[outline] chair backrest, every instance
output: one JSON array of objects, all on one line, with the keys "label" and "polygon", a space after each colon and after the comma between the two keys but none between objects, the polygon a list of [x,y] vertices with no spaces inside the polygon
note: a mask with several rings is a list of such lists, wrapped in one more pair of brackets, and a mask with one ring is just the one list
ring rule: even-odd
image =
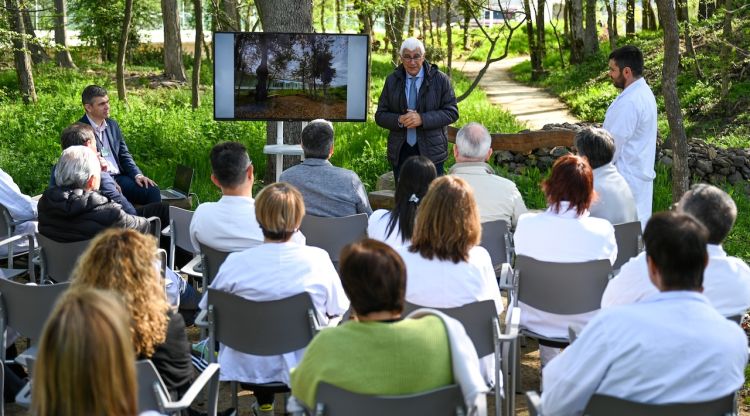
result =
[{"label": "chair backrest", "polygon": [[550,313],[567,315],[584,313],[600,309],[602,295],[607,284],[612,270],[609,260],[595,260],[578,263],[543,262],[527,256],[517,255],[515,262],[515,268],[518,300],[534,308]]},{"label": "chair backrest", "polygon": [[14,225],[13,220],[8,209],[4,205],[0,204],[0,240],[1,240],[10,236],[13,235],[15,226]]},{"label": "chair backrest", "polygon": [[205,277],[206,284],[211,284],[218,272],[221,266],[231,252],[226,252],[215,249],[202,243],[199,243],[202,260],[202,272]]},{"label": "chair backrest", "polygon": [[209,322],[209,334],[218,342],[243,353],[263,356],[278,355],[298,350],[306,347],[316,333],[316,312],[310,294],[305,292],[279,300],[259,302],[249,300],[230,293],[208,288]]},{"label": "chair backrest", "polygon": [[[494,353],[495,349],[493,328],[497,323],[497,311],[493,300],[483,300],[485,301],[473,302],[459,307],[451,308],[432,308],[440,311],[462,323],[465,329],[467,334],[471,339],[477,352],[478,357],[483,357]],[[404,310],[404,315],[423,306],[413,304],[406,302]]]},{"label": "chair backrest", "polygon": [[482,237],[479,245],[485,248],[490,255],[493,266],[497,266],[504,263],[511,263],[511,256],[509,244],[510,238],[509,228],[507,222],[503,220],[498,220],[482,223]]},{"label": "chair backrest", "polygon": [[633,415],[644,416],[721,416],[734,414],[734,394],[710,401],[694,403],[652,404],[644,404],[610,396],[594,394],[588,403],[583,415],[590,416],[629,416]]},{"label": "chair backrest", "polygon": [[136,366],[138,389],[138,410],[140,414],[147,411],[160,411],[159,402],[155,389],[159,388],[164,392],[168,392],[165,385],[153,363],[149,360],[140,360],[136,362]]},{"label": "chair backrest", "polygon": [[3,279],[0,279],[0,315],[4,320],[5,326],[10,326],[24,336],[38,341],[44,325],[58,298],[69,286],[68,282],[49,285],[27,285]]},{"label": "chair backrest", "polygon": [[357,214],[352,216],[342,217],[317,217],[309,215],[305,215],[300,226],[300,231],[306,236],[306,245],[322,248],[328,252],[332,262],[338,266],[339,256],[342,248],[346,245],[350,243],[366,237],[368,219],[366,214]]},{"label": "chair backrest", "polygon": [[642,237],[642,226],[640,221],[633,222],[614,225],[615,236],[618,250],[617,258],[613,266],[613,269],[618,269],[631,258],[636,256],[643,250]]},{"label": "chair backrest", "polygon": [[195,253],[190,238],[189,229],[192,219],[194,211],[188,210],[169,205],[171,245],[181,248],[191,253]]},{"label": "chair backrest", "polygon": [[91,240],[86,240],[77,242],[61,243],[53,240],[37,232],[36,237],[41,250],[42,268],[44,272],[42,279],[48,277],[57,282],[61,282],[68,281],[79,257],[83,254]]},{"label": "chair backrest", "polygon": [[318,383],[316,398],[317,402],[316,415],[335,416],[379,416],[383,415],[396,416],[428,415],[437,416],[454,416],[458,414],[465,414],[465,406],[463,397],[459,386],[454,384],[426,392],[399,396],[377,396],[354,393],[323,382]]}]

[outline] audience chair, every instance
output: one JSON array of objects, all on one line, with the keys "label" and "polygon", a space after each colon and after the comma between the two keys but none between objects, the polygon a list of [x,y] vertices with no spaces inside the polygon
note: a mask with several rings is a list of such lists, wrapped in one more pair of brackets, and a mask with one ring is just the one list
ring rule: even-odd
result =
[{"label": "audience chair", "polygon": [[464,399],[459,386],[454,384],[426,392],[400,396],[378,396],[359,394],[342,389],[322,381],[317,387],[317,402],[315,412],[315,416],[379,416],[383,415],[396,416],[428,415],[439,416],[457,416],[466,414]]},{"label": "audience chair", "polygon": [[176,248],[180,248],[194,255],[192,260],[179,271],[191,277],[198,278],[203,274],[196,268],[200,261],[200,256],[195,252],[190,238],[189,229],[194,212],[173,206],[169,206],[169,217],[170,215],[169,227],[162,230],[162,235],[169,236],[170,240],[169,255],[169,267],[175,271]]},{"label": "audience chair", "polygon": [[207,288],[211,284],[218,273],[221,266],[231,252],[220,251],[202,243],[199,243],[200,248],[202,269],[203,283],[203,288]]},{"label": "audience chair", "polygon": [[[15,257],[29,253],[35,252],[35,247],[34,236],[30,234],[28,237],[16,238],[11,241],[5,240],[14,236],[17,221],[14,221],[9,211],[4,205],[0,204],[0,241],[0,246],[8,244],[7,264],[7,268],[0,268],[0,276],[4,276],[7,278],[14,278],[26,271],[22,269],[14,269],[13,262]],[[29,238],[28,245],[30,249],[14,252],[13,243],[23,238]],[[28,258],[30,278],[33,283],[35,278],[32,272],[33,270],[32,255],[29,254]]]},{"label": "audience chair", "polygon": [[67,243],[61,243],[53,240],[38,233],[36,235],[37,241],[41,249],[41,274],[40,281],[43,285],[48,278],[55,282],[63,282],[68,281],[78,259],[88,247],[90,240]]},{"label": "audience chair", "polygon": [[318,217],[309,215],[305,215],[300,226],[300,230],[305,236],[307,245],[321,248],[327,251],[335,267],[338,271],[339,257],[342,248],[349,243],[365,238],[368,224],[368,218],[365,213],[344,217]]},{"label": "audience chair", "polygon": [[[604,259],[577,263],[561,263],[540,261],[527,256],[520,255],[516,256],[513,284],[513,291],[511,297],[514,306],[518,306],[519,301],[537,309],[546,312],[561,315],[574,315],[594,311],[600,309],[602,295],[612,274],[612,268],[609,260]],[[570,344],[570,338],[550,338],[521,327],[520,334],[538,340],[540,345],[558,348],[563,348]],[[520,385],[520,374],[516,374],[519,378],[516,385]],[[521,356],[519,351],[517,358]]]},{"label": "audience chair", "polygon": [[[587,416],[630,416],[634,415],[643,416],[717,416],[736,415],[735,393],[721,398],[705,402],[687,403],[649,404],[640,403],[605,395],[596,394],[591,397],[582,415]],[[544,416],[544,410],[541,406],[541,398],[537,392],[530,391],[526,393],[530,416]]]},{"label": "audience chair", "polygon": [[[474,345],[479,359],[493,353],[495,357],[495,375],[496,385],[494,391],[496,416],[500,416],[502,408],[506,415],[515,415],[515,369],[518,337],[521,312],[519,307],[509,311],[510,317],[505,333],[501,331],[494,301],[490,300],[470,303],[456,308],[434,308],[461,322]],[[423,307],[406,302],[404,315]],[[504,378],[508,381],[503,384],[506,399],[504,403],[498,385]]]},{"label": "audience chair", "polygon": [[192,403],[195,402],[203,388],[207,386],[208,397],[207,402],[207,416],[217,416],[219,381],[219,364],[209,364],[206,368],[194,381],[182,398],[176,401],[171,400],[169,393],[153,363],[149,360],[140,360],[136,364],[138,383],[138,401],[139,413],[153,411],[168,415],[181,415],[183,410],[189,409]]},{"label": "audience chair", "polygon": [[8,245],[8,249],[7,268],[0,268],[0,278],[5,277],[3,278],[11,279],[17,277],[25,272],[28,273],[30,282],[36,283],[34,265],[30,256],[29,256],[27,269],[20,269],[14,268],[13,261],[14,256],[13,249],[14,242],[24,239],[28,239],[29,251],[33,253],[35,245],[34,242],[34,237],[30,234],[22,234],[6,238],[0,241],[0,246]]},{"label": "audience chair", "polygon": [[479,245],[485,248],[490,255],[493,266],[501,288],[507,290],[511,289],[512,275],[512,269],[511,267],[513,255],[510,229],[507,222],[502,219],[493,221],[482,223],[482,237]]},{"label": "audience chair", "polygon": [[[261,356],[274,356],[296,351],[306,347],[319,330],[319,326],[315,308],[309,293],[305,292],[279,300],[260,302],[252,301],[233,294],[209,288],[207,290],[207,323],[209,330],[209,346],[215,346],[217,342],[243,353]],[[263,387],[277,388],[279,392],[289,392],[289,388],[282,382],[262,384]],[[233,381],[232,407],[238,408],[237,382]],[[209,354],[210,360],[215,363],[216,354]],[[196,319],[196,324],[206,324],[200,321],[202,317]],[[238,319],[238,317],[254,317],[257,319]],[[243,383],[247,388],[252,389],[254,385]]]},{"label": "audience chair", "polygon": [[613,225],[615,232],[616,242],[618,250],[617,258],[613,266],[613,270],[618,270],[630,259],[637,256],[644,248],[642,238],[642,224],[638,221]]}]

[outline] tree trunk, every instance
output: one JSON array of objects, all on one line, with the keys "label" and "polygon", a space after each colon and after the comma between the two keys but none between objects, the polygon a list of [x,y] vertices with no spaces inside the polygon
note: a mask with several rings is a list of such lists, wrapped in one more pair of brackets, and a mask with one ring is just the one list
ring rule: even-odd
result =
[{"label": "tree trunk", "polygon": [[436,8],[436,19],[435,26],[437,43],[438,47],[442,47],[442,39],[441,28],[443,19],[442,12],[442,8],[438,5]]},{"label": "tree trunk", "polygon": [[462,41],[463,51],[470,51],[469,44],[469,29],[470,23],[472,16],[471,6],[466,1],[462,1],[463,29]]},{"label": "tree trunk", "polygon": [[342,33],[344,32],[342,22],[343,21],[342,14],[342,4],[345,0],[335,0],[335,7],[336,9],[335,20],[338,33]]},{"label": "tree trunk", "polygon": [[679,23],[685,22],[689,20],[688,0],[676,0],[676,6],[677,8],[676,13],[677,19]]},{"label": "tree trunk", "polygon": [[432,11],[431,4],[431,0],[426,0],[425,2],[427,7],[426,8],[429,25],[430,43],[431,45],[435,45],[435,37],[433,29]]},{"label": "tree trunk", "polygon": [[452,76],[452,65],[453,43],[452,37],[451,16],[451,0],[445,0],[446,22],[446,35],[447,43],[446,47],[447,57],[447,73],[449,80]]},{"label": "tree trunk", "polygon": [[578,64],[584,61],[584,40],[583,17],[583,7],[582,0],[571,0],[571,31],[570,64]]},{"label": "tree trunk", "polygon": [[[424,5],[424,0],[420,0],[421,28],[421,35],[424,43],[427,43],[428,26],[428,22],[430,22],[429,16],[428,16],[425,4]],[[431,26],[429,30],[431,36]]]},{"label": "tree trunk", "polygon": [[571,14],[570,0],[565,0],[564,3],[563,9],[564,21],[564,36],[565,38],[569,38],[571,36],[570,31],[570,12]]},{"label": "tree trunk", "polygon": [[132,19],[133,0],[125,0],[125,7],[123,23],[120,40],[118,46],[118,50],[116,76],[116,80],[118,92],[118,98],[122,101],[127,102],[127,97],[124,73],[125,67],[125,57],[127,46],[129,32]]},{"label": "tree trunk", "polygon": [[239,22],[239,12],[237,4],[237,0],[221,0],[218,21],[218,29],[222,31],[239,31],[241,30]]},{"label": "tree trunk", "polygon": [[613,32],[616,39],[619,38],[618,23],[618,0],[612,0],[612,5],[613,27]]},{"label": "tree trunk", "polygon": [[416,8],[411,6],[412,5],[408,4],[407,3],[409,12],[408,11],[409,19],[408,25],[407,27],[407,31],[408,37],[413,37],[417,25],[416,20]]},{"label": "tree trunk", "polygon": [[534,28],[533,17],[530,0],[523,0],[524,12],[527,16],[526,21],[526,29],[527,39],[529,46],[530,60],[532,68],[532,75],[531,77],[533,81],[539,80],[542,74],[542,66],[540,60],[540,56],[538,52],[538,47],[535,29]]},{"label": "tree trunk", "polygon": [[68,49],[67,44],[67,35],[66,31],[67,19],[67,4],[66,0],[55,0],[55,42],[59,48],[64,48],[57,51],[56,56],[56,61],[58,66],[66,68],[76,68]]},{"label": "tree trunk", "polygon": [[19,89],[24,104],[35,103],[37,99],[34,82],[32,68],[32,62],[27,50],[26,40],[23,34],[25,34],[24,23],[18,0],[4,0],[9,21],[9,27],[15,34],[12,39],[14,59]]},{"label": "tree trunk", "polygon": [[[295,0],[254,0],[265,32],[286,32],[309,33],[313,32],[312,2],[302,2]],[[302,127],[301,122],[283,122],[283,135],[285,144],[299,144]],[[265,183],[271,183],[275,181],[275,156],[268,156],[265,175]],[[265,141],[270,144],[276,144],[276,131],[277,123],[269,122],[266,127],[267,136]],[[284,168],[294,165],[299,161],[300,157],[284,156]]]},{"label": "tree trunk", "polygon": [[406,7],[402,5],[397,5],[392,8],[385,11],[386,29],[386,36],[392,45],[391,55],[394,66],[397,65],[399,59],[398,54],[398,50],[403,40],[403,29],[406,19]]},{"label": "tree trunk", "polygon": [[537,68],[540,73],[540,77],[544,73],[543,64],[546,54],[546,44],[545,21],[545,16],[546,0],[538,0],[536,14],[536,46],[539,63],[539,68]]},{"label": "tree trunk", "polygon": [[693,63],[694,67],[695,75],[698,80],[704,80],[704,75],[700,66],[700,62],[699,62],[693,46],[692,37],[690,27],[690,22],[688,21],[683,24],[684,26],[684,33],[686,52],[691,59]]},{"label": "tree trunk", "polygon": [[320,7],[320,20],[321,32],[325,32],[326,31],[325,24],[325,0],[321,0]]},{"label": "tree trunk", "polygon": [[605,0],[605,3],[608,15],[607,20],[607,28],[609,40],[610,50],[615,50],[617,46],[617,35],[615,29],[616,23],[612,6],[609,0]]},{"label": "tree trunk", "polygon": [[635,0],[626,0],[626,36],[635,36]]},{"label": "tree trunk", "polygon": [[647,8],[648,21],[648,25],[646,29],[653,31],[657,30],[657,20],[651,0],[644,0]]},{"label": "tree trunk", "polygon": [[163,22],[164,43],[163,52],[165,77],[182,82],[186,82],[186,77],[182,60],[182,49],[180,31],[179,13],[178,13],[176,0],[161,0],[161,6]]},{"label": "tree trunk", "polygon": [[672,202],[677,202],[685,191],[687,191],[689,184],[688,151],[687,142],[676,82],[679,71],[679,50],[680,44],[678,23],[675,10],[672,5],[670,0],[657,0],[660,18],[663,24],[664,32],[664,60],[662,74],[662,90],[670,131],[670,139],[673,151],[672,180]]},{"label": "tree trunk", "polygon": [[36,36],[33,23],[28,9],[24,2],[21,3],[21,11],[24,24],[24,29],[27,36],[31,39],[26,42],[31,54],[32,60],[34,64],[38,64],[46,62],[50,60],[50,58],[44,48],[38,43],[38,39]]},{"label": "tree trunk", "polygon": [[201,52],[202,50],[201,45],[203,38],[203,10],[201,0],[193,0],[195,23],[195,38],[194,57],[192,74],[191,93],[191,105],[193,109],[197,109],[200,105],[200,75],[202,60]]},{"label": "tree trunk", "polygon": [[584,43],[584,55],[587,57],[599,52],[598,32],[597,27],[596,11],[597,0],[586,0],[586,10],[585,17],[586,21]]},{"label": "tree trunk", "polygon": [[730,67],[729,63],[732,62],[733,42],[733,25],[732,23],[734,11],[733,0],[726,0],[725,5],[725,14],[723,22],[723,26],[722,37],[723,43],[720,55],[720,62],[722,62],[720,73],[721,81],[721,99],[724,100],[728,93],[731,85],[730,80]]}]

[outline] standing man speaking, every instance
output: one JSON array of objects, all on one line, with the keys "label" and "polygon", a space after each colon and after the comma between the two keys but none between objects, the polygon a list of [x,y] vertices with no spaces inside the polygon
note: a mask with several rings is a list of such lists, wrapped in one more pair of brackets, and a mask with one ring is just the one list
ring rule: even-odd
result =
[{"label": "standing man speaking", "polygon": [[401,166],[408,157],[420,154],[430,159],[435,165],[438,175],[442,175],[444,171],[443,164],[448,156],[447,126],[457,120],[459,116],[455,95],[448,76],[441,72],[436,65],[428,63],[424,58],[425,50],[423,43],[415,38],[407,38],[400,47],[400,57],[402,62],[387,78],[378,103],[375,120],[378,125],[389,130],[387,149],[388,160],[393,167],[394,177],[398,181]]},{"label": "standing man speaking", "polygon": [[603,126],[614,138],[615,144],[614,164],[629,186],[635,200],[638,219],[644,228],[652,212],[653,184],[656,174],[654,169],[657,131],[657,109],[654,95],[643,77],[644,62],[642,52],[635,46],[629,45],[613,50],[609,56],[609,74],[615,87],[623,90],[609,107],[606,113]]}]

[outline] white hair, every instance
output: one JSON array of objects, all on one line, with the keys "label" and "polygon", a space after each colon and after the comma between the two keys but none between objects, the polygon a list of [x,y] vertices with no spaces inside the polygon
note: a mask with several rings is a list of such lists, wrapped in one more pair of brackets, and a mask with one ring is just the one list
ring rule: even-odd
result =
[{"label": "white hair", "polygon": [[425,48],[423,43],[419,39],[412,37],[405,39],[402,43],[400,47],[399,54],[401,55],[405,49],[412,50],[418,50],[423,56],[425,53]]},{"label": "white hair", "polygon": [[100,177],[101,171],[100,163],[97,156],[89,147],[76,145],[65,149],[59,159],[55,168],[55,181],[57,186],[78,189],[85,189],[88,181],[91,176],[95,176]]},{"label": "white hair", "polygon": [[484,160],[491,146],[491,137],[489,132],[482,124],[475,122],[470,122],[461,128],[456,135],[456,143],[458,154],[467,159],[477,159]]}]

